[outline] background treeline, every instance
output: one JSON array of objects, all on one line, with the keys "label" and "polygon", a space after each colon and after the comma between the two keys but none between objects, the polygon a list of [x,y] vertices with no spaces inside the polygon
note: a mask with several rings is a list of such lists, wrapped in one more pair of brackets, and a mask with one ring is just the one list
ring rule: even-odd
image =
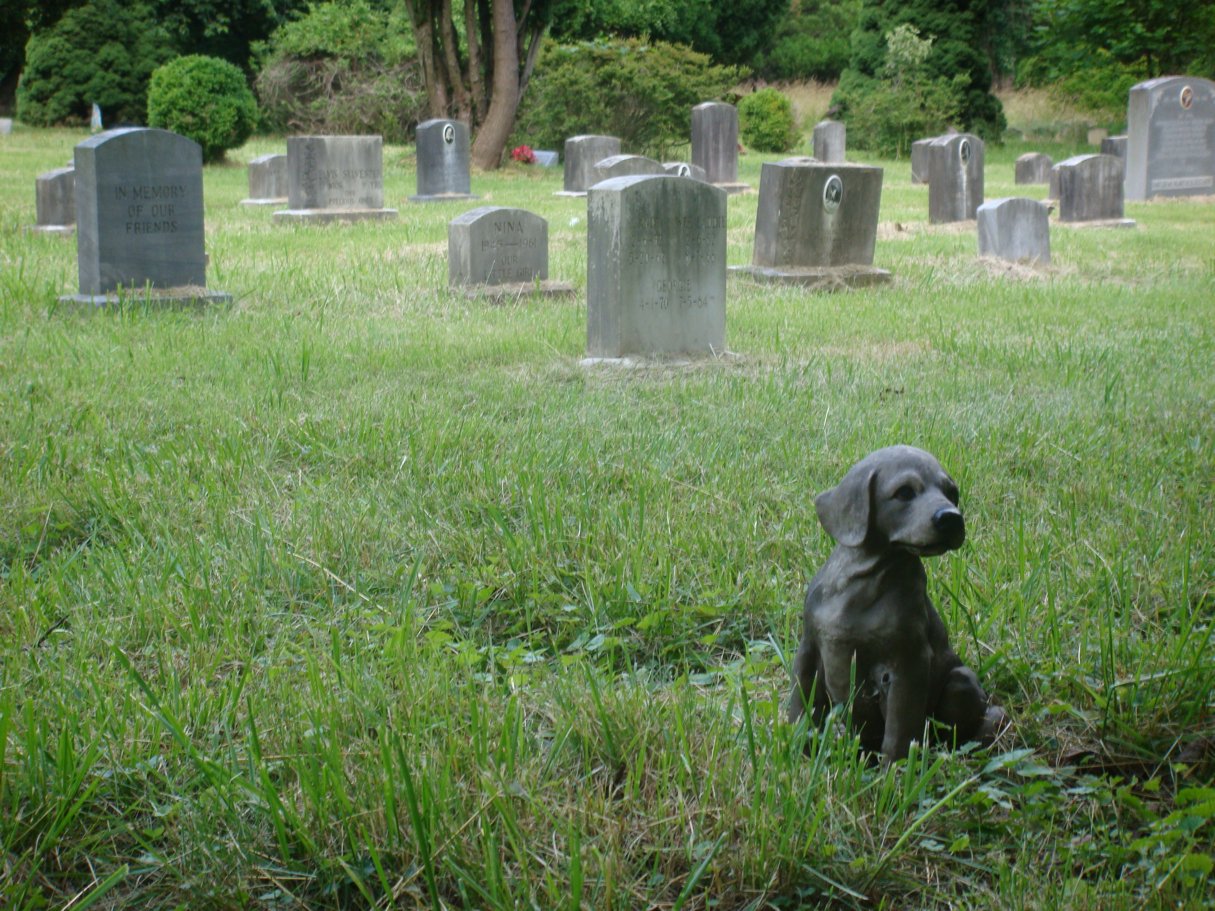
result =
[{"label": "background treeline", "polygon": [[[1139,80],[1172,72],[1215,77],[1215,0],[1180,5],[1164,0],[530,0],[517,0],[516,11],[541,19],[547,37],[533,68],[521,72],[516,134],[549,146],[568,134],[587,131],[620,133],[632,149],[662,152],[684,132],[688,102],[726,96],[749,80],[839,82],[830,113],[849,121],[852,137],[889,151],[901,151],[906,140],[949,124],[998,140],[1006,126],[995,85],[1049,86],[1072,104],[1113,126],[1124,114],[1127,88]],[[477,16],[469,0],[212,0],[8,0],[0,10],[0,106],[30,125],[86,123],[93,102],[102,107],[107,125],[147,122],[147,90],[153,71],[177,56],[203,54],[238,65],[257,97],[259,125],[264,131],[369,131],[402,142],[435,107],[422,71],[415,26],[426,15],[451,17],[453,58],[468,55],[467,30]]]}]

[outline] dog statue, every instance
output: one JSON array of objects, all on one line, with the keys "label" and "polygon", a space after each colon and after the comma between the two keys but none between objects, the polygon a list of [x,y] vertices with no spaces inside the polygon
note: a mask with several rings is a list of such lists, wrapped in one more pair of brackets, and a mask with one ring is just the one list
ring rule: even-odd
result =
[{"label": "dog statue", "polygon": [[805,600],[802,637],[794,663],[789,719],[796,724],[808,707],[813,723],[821,725],[833,705],[851,702],[851,720],[865,751],[880,751],[886,763],[906,757],[911,741],[923,737],[927,718],[946,726],[942,734],[958,744],[972,740],[988,746],[1008,722],[1002,709],[992,705],[973,671],[962,663],[949,644],[947,630],[927,594],[927,578],[921,559],[961,547],[966,535],[957,486],[931,454],[909,446],[894,446],[875,451],[853,466],[838,485],[815,498],[819,521],[838,544],[810,583]]}]

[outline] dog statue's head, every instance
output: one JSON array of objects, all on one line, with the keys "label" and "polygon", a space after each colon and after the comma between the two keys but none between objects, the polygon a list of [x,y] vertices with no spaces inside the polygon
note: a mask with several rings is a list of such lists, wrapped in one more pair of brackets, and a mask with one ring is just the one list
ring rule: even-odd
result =
[{"label": "dog statue's head", "polygon": [[959,507],[959,488],[932,455],[914,447],[899,445],[876,450],[852,466],[838,485],[820,494],[814,502],[822,526],[839,544],[878,551],[895,548],[921,556],[937,555],[961,546],[965,539],[965,523]]}]

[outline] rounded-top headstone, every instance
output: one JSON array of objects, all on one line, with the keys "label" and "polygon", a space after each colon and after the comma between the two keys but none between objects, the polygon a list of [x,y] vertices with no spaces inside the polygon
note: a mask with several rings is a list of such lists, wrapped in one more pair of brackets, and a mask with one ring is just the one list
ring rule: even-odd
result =
[{"label": "rounded-top headstone", "polygon": [[1044,153],[1030,152],[1022,155],[1015,160],[1015,183],[1019,185],[1030,184],[1049,184],[1051,170],[1053,163],[1052,159]]},{"label": "rounded-top headstone", "polygon": [[548,276],[548,228],[546,219],[524,209],[494,206],[482,206],[461,214],[449,222],[449,285],[502,285],[546,280]]},{"label": "rounded-top headstone", "polygon": [[594,183],[617,177],[634,176],[663,175],[667,173],[665,168],[660,162],[644,156],[627,154],[611,156],[596,163],[594,170]]}]

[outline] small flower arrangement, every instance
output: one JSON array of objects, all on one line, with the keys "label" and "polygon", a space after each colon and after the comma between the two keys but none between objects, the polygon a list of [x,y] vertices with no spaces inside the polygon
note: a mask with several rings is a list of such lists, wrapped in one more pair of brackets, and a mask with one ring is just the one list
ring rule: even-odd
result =
[{"label": "small flower arrangement", "polygon": [[534,164],[536,159],[533,149],[529,146],[525,144],[516,147],[511,151],[511,156],[514,161],[524,164]]}]

